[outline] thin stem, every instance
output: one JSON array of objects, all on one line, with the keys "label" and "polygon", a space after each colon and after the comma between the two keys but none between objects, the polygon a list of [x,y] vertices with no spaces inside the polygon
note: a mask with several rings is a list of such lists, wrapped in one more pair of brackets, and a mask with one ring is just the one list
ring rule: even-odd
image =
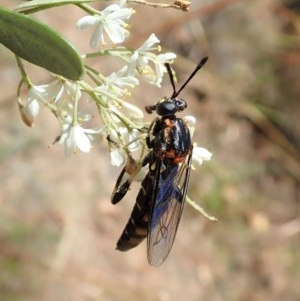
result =
[{"label": "thin stem", "polygon": [[[90,58],[99,57],[97,56],[112,55],[117,56],[123,58],[123,53],[127,55],[132,55],[134,52],[134,50],[127,48],[120,46],[122,47],[117,47],[108,49],[100,50],[96,52],[89,53],[82,56],[82,57],[87,59]],[[113,53],[117,53],[119,55],[117,55]]]},{"label": "thin stem", "polygon": [[134,3],[146,5],[151,6],[157,8],[157,7],[164,8],[172,8],[179,9],[183,11],[188,11],[191,3],[190,1],[180,0],[176,0],[172,3],[166,4],[168,3],[159,3],[149,2],[145,0],[129,0],[126,2],[130,3]]},{"label": "thin stem", "polygon": [[29,79],[26,72],[23,64],[20,58],[16,54],[15,56],[17,63],[19,69],[21,74],[22,79],[22,83],[26,83],[28,87],[32,86],[32,84]]},{"label": "thin stem", "polygon": [[73,120],[72,122],[73,126],[78,124],[77,116],[78,110],[78,105],[80,94],[80,88],[78,83],[76,86],[76,91],[74,105],[73,116]]},{"label": "thin stem", "polygon": [[193,201],[187,196],[186,195],[186,200],[189,204],[190,205],[196,210],[199,212],[205,217],[209,220],[215,222],[219,220],[216,217],[212,216],[205,212],[205,210],[199,205]]},{"label": "thin stem", "polygon": [[88,13],[88,14],[92,15],[96,14],[100,14],[102,13],[92,7],[84,3],[79,3],[77,4],[75,5],[79,7],[80,7],[80,8]]}]

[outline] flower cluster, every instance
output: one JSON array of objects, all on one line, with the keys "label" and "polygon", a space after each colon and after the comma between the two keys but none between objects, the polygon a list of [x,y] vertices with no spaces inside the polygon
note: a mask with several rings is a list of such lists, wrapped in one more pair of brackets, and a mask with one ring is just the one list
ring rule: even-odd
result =
[{"label": "flower cluster", "polygon": [[[154,34],[152,34],[141,47],[134,51],[133,55],[130,57],[129,74],[132,75],[134,74],[136,69],[140,70],[141,74],[145,77],[148,82],[155,85],[160,86],[165,68],[164,65],[167,62],[176,58],[176,55],[173,53],[167,53],[156,55],[151,51],[156,51],[157,47],[153,45],[157,45],[160,41]],[[151,61],[155,67],[155,72],[149,64]]]},{"label": "flower cluster", "polygon": [[[28,90],[27,101],[23,101],[19,95],[18,102],[22,119],[27,125],[32,126],[42,106],[48,108],[60,122],[61,130],[54,142],[63,144],[67,155],[80,151],[87,153],[91,150],[93,141],[97,139],[106,139],[109,148],[111,163],[115,166],[124,165],[132,153],[138,151],[141,157],[146,155],[147,150],[144,134],[147,130],[148,125],[143,120],[143,111],[124,100],[130,95],[131,89],[135,88],[142,79],[153,85],[160,87],[165,70],[165,63],[170,63],[177,57],[173,52],[161,53],[160,42],[155,34],[151,34],[143,44],[135,50],[121,45],[130,34],[127,22],[135,11],[131,8],[126,7],[126,0],[122,0],[117,4],[111,4],[101,11],[96,10],[86,4],[82,6],[87,14],[77,21],[77,28],[83,30],[90,27],[94,29],[90,39],[90,45],[96,52],[85,54],[84,58],[110,56],[123,63],[122,67],[109,75],[105,75],[89,66],[85,67],[85,73],[89,80],[79,80],[75,82],[53,75],[54,79],[51,83],[42,85],[35,85],[31,83],[27,76],[23,77],[21,84],[26,86]],[[86,100],[94,105],[102,122],[100,126],[90,127],[94,115],[80,109]],[[200,164],[205,160],[210,160],[211,154],[206,150],[195,146],[193,157],[196,163]],[[192,133],[195,122],[192,117],[187,117],[187,121],[190,125]]]},{"label": "flower cluster", "polygon": [[95,29],[90,41],[90,45],[92,48],[96,48],[100,45],[106,45],[104,32],[112,42],[117,44],[124,42],[125,38],[129,36],[129,31],[126,29],[127,25],[124,20],[128,20],[135,11],[130,8],[124,8],[125,3],[126,1],[121,0],[119,5],[117,4],[113,4],[107,7],[103,10],[92,15],[85,16],[77,22],[77,27],[80,29],[84,29],[94,25]]}]

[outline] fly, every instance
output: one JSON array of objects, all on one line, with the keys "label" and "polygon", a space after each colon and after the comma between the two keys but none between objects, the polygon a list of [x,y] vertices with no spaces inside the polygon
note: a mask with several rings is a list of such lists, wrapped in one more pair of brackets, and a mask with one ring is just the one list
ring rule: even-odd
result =
[{"label": "fly", "polygon": [[191,165],[191,160],[193,148],[190,133],[185,121],[181,118],[176,117],[176,113],[184,110],[187,106],[186,101],[178,97],[179,94],[206,62],[208,58],[204,57],[200,62],[192,73],[178,91],[176,91],[173,75],[169,64],[165,64],[168,72],[173,89],[173,93],[171,97],[163,97],[157,104],[145,107],[146,112],[150,114],[154,111],[160,116],[155,118],[149,127],[146,142],[150,151],[146,157],[138,164],[131,158],[120,174],[113,192],[111,200],[113,204],[118,203],[126,194],[132,182],[143,166],[148,165],[148,172],[142,183],[130,218],[122,234],[117,243],[117,249],[121,251],[126,251],[137,246],[141,241],[147,237],[147,250],[148,260],[151,265],[160,266],[165,260],[169,254],[173,244],[181,217],[187,191],[189,181]]}]

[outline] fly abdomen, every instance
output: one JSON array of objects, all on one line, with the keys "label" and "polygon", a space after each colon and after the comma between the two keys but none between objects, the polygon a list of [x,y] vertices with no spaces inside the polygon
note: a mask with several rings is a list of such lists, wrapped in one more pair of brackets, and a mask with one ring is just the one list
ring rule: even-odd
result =
[{"label": "fly abdomen", "polygon": [[117,243],[116,249],[122,251],[126,251],[137,246],[140,243],[147,237],[148,232],[148,228],[150,209],[149,189],[150,185],[152,188],[151,182],[151,178],[148,173],[142,183],[141,188],[137,197],[135,205],[131,214],[131,216],[122,234]]},{"label": "fly abdomen", "polygon": [[126,251],[137,246],[140,243],[147,237],[148,231],[149,213],[147,212],[141,221],[135,221],[131,218],[128,222],[125,229],[122,234],[119,240],[118,240],[116,249],[122,251]]}]

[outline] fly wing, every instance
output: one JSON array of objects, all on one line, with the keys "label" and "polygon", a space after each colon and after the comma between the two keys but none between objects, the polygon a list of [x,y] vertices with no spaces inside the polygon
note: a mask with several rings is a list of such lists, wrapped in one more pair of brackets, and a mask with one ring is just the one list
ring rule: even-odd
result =
[{"label": "fly wing", "polygon": [[157,266],[161,265],[168,255],[172,247],[176,234],[180,220],[185,200],[190,173],[191,155],[189,154],[184,162],[179,165],[164,166],[161,160],[157,158],[156,171],[156,180],[152,197],[152,208],[148,232],[148,260],[151,265]]},{"label": "fly wing", "polygon": [[111,196],[111,201],[113,204],[117,204],[125,195],[129,189],[131,183],[133,179],[128,173],[127,174],[124,166],[118,178]]},{"label": "fly wing", "polygon": [[112,193],[111,200],[112,204],[116,204],[123,199],[127,192],[130,188],[131,183],[141,174],[143,174],[142,172],[144,167],[148,164],[150,159],[151,153],[150,153],[143,159],[142,163],[136,162],[133,158],[129,158],[129,160],[125,166],[122,170],[117,180],[114,188]]}]

